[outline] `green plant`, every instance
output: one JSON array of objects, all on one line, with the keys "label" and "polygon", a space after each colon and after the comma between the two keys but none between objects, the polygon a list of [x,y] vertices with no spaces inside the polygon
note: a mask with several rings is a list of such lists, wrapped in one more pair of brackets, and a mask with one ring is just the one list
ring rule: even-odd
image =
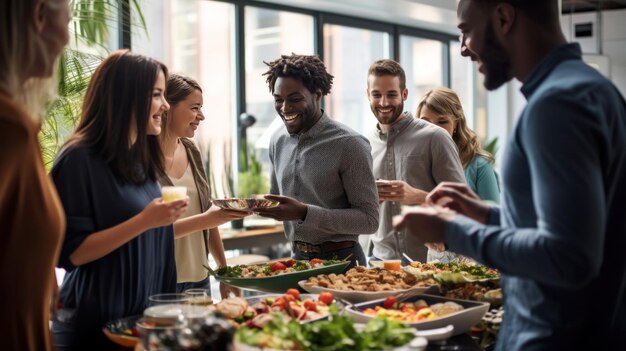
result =
[{"label": "green plant", "polygon": [[262,172],[262,165],[258,160],[255,151],[249,152],[250,157],[249,168],[247,172],[239,172],[238,177],[238,197],[250,197],[261,194],[266,194],[269,190],[268,179]]},{"label": "green plant", "polygon": [[[49,170],[60,148],[66,139],[73,131],[80,117],[83,98],[90,80],[91,76],[102,60],[102,56],[108,52],[105,45],[110,35],[110,29],[118,27],[120,10],[129,13],[131,4],[136,13],[140,28],[146,30],[145,21],[137,0],[73,0],[71,4],[72,19],[70,25],[74,40],[64,50],[59,60],[58,79],[58,98],[49,104],[46,118],[44,119],[39,137],[42,148],[42,156],[45,166]],[[124,32],[129,32],[130,27],[123,27]]]},{"label": "green plant", "polygon": [[494,138],[488,141],[483,145],[483,149],[491,154],[494,158],[495,159],[496,158],[496,154],[499,148],[498,145],[498,137],[494,137]]}]

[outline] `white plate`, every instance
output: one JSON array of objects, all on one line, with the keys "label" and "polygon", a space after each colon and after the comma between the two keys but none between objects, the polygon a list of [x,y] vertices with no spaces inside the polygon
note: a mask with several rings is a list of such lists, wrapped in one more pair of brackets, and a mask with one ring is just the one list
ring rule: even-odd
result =
[{"label": "white plate", "polygon": [[432,288],[432,286],[422,287],[416,287],[408,289],[394,290],[372,292],[368,291],[343,290],[314,286],[305,286],[306,280],[302,280],[297,283],[301,288],[311,293],[318,294],[322,292],[330,292],[334,297],[345,300],[352,303],[366,302],[385,298],[391,295],[395,295],[407,291],[413,291],[417,294],[423,293]]},{"label": "white plate", "polygon": [[[433,319],[416,322],[408,322],[404,323],[421,330],[425,330],[445,327],[451,324],[454,328],[453,335],[457,335],[467,332],[473,326],[479,323],[489,308],[489,303],[465,300],[451,299],[433,295],[418,295],[407,300],[408,303],[422,299],[429,305],[451,301],[460,304],[464,309],[454,313]],[[343,312],[352,317],[356,322],[365,323],[375,317],[361,312],[367,308],[373,308],[376,306],[382,306],[384,299],[362,303],[351,306],[347,306]]]}]

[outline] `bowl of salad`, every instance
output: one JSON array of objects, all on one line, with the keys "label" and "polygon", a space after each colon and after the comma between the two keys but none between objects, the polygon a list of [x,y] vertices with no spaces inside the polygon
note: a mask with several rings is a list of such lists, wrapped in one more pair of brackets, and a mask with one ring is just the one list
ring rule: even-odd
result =
[{"label": "bowl of salad", "polygon": [[334,311],[329,319],[306,324],[301,324],[293,320],[286,319],[282,316],[278,315],[262,329],[242,327],[235,334],[234,346],[237,351],[316,350],[340,351],[345,349],[364,351],[374,350],[415,351],[425,350],[428,343],[426,339],[415,334],[415,330],[400,323],[382,318],[374,319],[363,325],[356,324],[349,316],[341,315]]}]

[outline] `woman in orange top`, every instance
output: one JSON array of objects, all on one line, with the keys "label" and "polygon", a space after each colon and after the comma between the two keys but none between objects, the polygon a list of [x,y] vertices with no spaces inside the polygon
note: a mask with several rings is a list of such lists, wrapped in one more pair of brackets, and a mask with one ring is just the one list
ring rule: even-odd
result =
[{"label": "woman in orange top", "polygon": [[0,350],[40,351],[52,349],[48,324],[50,307],[57,288],[54,268],[58,255],[64,226],[62,210],[55,190],[43,167],[40,147],[37,137],[46,100],[45,91],[55,83],[51,78],[55,65],[55,61],[68,40],[69,4],[67,0],[12,0],[3,2],[0,14],[0,148],[2,152],[0,159],[0,271],[0,281],[10,286],[0,289],[0,331]]}]

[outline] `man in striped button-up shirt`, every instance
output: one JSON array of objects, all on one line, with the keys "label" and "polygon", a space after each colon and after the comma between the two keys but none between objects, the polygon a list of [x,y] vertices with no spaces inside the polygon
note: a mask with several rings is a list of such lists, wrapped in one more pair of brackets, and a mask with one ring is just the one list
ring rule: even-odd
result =
[{"label": "man in striped button-up shirt", "polygon": [[272,165],[270,194],[267,198],[278,200],[280,205],[273,208],[256,208],[255,212],[284,222],[287,238],[291,241],[295,259],[322,258],[326,259],[351,257],[351,267],[358,263],[365,266],[365,256],[358,242],[358,235],[374,233],[378,227],[378,197],[372,170],[372,161],[369,142],[366,138],[346,126],[331,119],[320,107],[321,98],[330,92],[333,76],[327,73],[323,62],[316,56],[292,55],[278,59],[268,64],[267,81],[275,101],[275,108],[287,128],[272,136],[269,153]]}]

